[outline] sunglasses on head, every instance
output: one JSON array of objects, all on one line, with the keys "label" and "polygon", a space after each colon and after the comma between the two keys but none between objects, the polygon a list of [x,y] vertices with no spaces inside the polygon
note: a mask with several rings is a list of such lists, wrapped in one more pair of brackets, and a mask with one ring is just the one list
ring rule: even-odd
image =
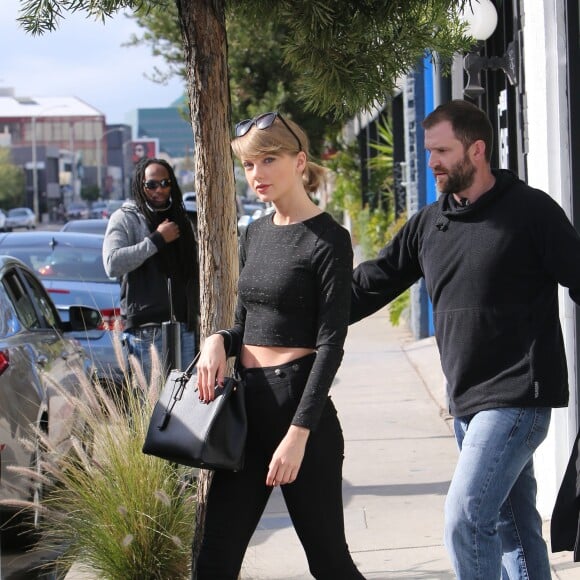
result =
[{"label": "sunglasses on head", "polygon": [[169,179],[163,179],[159,181],[157,180],[149,180],[145,182],[143,184],[145,188],[152,191],[158,189],[159,187],[164,188],[168,188],[171,184],[171,180]]},{"label": "sunglasses on head", "polygon": [[279,119],[293,136],[295,138],[298,145],[298,150],[302,151],[301,141],[295,132],[285,120],[279,112],[267,112],[253,118],[244,120],[236,124],[235,129],[235,137],[241,137],[247,134],[254,124],[258,130],[262,130],[270,128],[274,123],[276,119]]}]

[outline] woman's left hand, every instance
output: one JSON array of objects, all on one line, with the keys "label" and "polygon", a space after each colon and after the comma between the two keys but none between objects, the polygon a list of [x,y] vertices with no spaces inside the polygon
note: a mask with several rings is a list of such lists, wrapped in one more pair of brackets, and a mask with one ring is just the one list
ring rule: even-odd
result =
[{"label": "woman's left hand", "polygon": [[303,459],[310,430],[302,427],[291,425],[287,433],[278,446],[274,453],[271,461],[269,465],[269,469],[266,480],[266,485],[271,486],[276,486],[291,483],[296,479]]}]

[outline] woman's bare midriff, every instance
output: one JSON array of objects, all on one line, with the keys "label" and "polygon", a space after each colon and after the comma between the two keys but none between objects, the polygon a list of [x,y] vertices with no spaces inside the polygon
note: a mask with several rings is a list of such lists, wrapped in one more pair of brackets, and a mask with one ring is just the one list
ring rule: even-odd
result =
[{"label": "woman's bare midriff", "polygon": [[249,345],[243,345],[241,351],[240,359],[243,367],[247,368],[268,367],[281,365],[315,352],[315,350],[310,348],[278,347],[272,347]]}]

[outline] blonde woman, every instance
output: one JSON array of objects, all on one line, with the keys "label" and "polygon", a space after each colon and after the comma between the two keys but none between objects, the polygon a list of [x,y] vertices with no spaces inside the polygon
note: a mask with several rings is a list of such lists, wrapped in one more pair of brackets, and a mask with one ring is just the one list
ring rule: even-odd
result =
[{"label": "blonde woman", "polygon": [[247,181],[260,200],[273,204],[276,211],[251,223],[240,239],[240,271],[235,326],[207,337],[198,366],[198,384],[201,400],[213,400],[215,385],[223,382],[227,356],[239,356],[242,377],[245,381],[249,426],[244,469],[235,473],[216,471],[209,491],[204,539],[198,563],[198,579],[237,579],[246,549],[274,486],[280,486],[293,523],[304,548],[313,577],[323,580],[347,580],[364,578],[354,565],[345,540],[342,495],[343,434],[328,391],[342,359],[349,318],[353,255],[349,233],[311,201],[309,194],[317,190],[324,176],[324,169],[308,160],[308,139],[299,126],[274,111],[238,123],[232,149],[243,165]]}]

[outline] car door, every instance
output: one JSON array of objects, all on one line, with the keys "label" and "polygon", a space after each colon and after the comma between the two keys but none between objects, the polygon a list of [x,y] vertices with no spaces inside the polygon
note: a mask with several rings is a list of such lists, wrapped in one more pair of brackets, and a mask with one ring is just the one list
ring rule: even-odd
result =
[{"label": "car door", "polygon": [[63,335],[60,317],[54,304],[41,282],[31,273],[23,268],[15,268],[27,288],[30,299],[37,311],[38,324],[33,331],[38,355],[36,361],[40,379],[48,396],[49,414],[49,435],[52,445],[56,445],[67,438],[70,433],[74,419],[74,409],[69,400],[68,395],[79,395],[84,382],[89,382],[92,365],[80,343],[69,334]]},{"label": "car door", "polygon": [[79,378],[85,371],[85,354],[79,344],[63,337],[60,329],[61,323],[56,310],[45,290],[32,273],[23,268],[14,265],[1,272],[0,289],[0,418],[0,459],[1,497],[28,499],[28,490],[21,479],[7,469],[7,465],[32,466],[36,460],[37,451],[23,444],[21,439],[33,439],[31,424],[46,431],[52,445],[68,445],[66,439],[74,423],[74,407],[64,393],[78,390]]}]

